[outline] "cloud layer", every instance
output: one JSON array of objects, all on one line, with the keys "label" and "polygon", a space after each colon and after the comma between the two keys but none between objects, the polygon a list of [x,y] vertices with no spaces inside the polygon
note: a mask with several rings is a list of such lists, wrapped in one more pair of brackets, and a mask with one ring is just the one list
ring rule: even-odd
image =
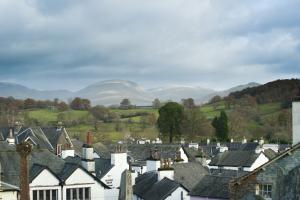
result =
[{"label": "cloud layer", "polygon": [[280,78],[300,77],[300,2],[296,0],[264,0],[258,1],[246,0],[242,1],[234,0],[223,1],[213,0],[167,0],[163,1],[123,0],[0,0],[0,71],[0,80],[21,83],[35,88],[46,89],[62,88],[75,89],[82,88],[87,84],[106,79],[127,79],[139,82],[149,87],[165,84],[185,84],[198,85],[220,89],[251,81],[264,82]]}]

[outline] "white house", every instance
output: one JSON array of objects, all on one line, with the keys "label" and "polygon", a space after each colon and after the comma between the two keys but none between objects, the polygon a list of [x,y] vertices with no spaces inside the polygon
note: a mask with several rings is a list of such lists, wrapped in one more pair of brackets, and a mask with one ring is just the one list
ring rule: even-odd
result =
[{"label": "white house", "polygon": [[257,153],[254,151],[226,151],[222,153],[221,153],[214,157],[208,165],[209,169],[220,169],[233,170],[252,171],[262,165],[269,161],[269,159],[263,152]]}]

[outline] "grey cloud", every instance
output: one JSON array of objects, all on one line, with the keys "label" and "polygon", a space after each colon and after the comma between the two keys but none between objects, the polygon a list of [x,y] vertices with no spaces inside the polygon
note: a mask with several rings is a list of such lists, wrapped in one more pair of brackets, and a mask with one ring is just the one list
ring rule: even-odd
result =
[{"label": "grey cloud", "polygon": [[[264,82],[276,77],[298,76],[299,67],[300,17],[298,10],[300,2],[292,0],[282,1],[278,0],[246,1],[232,0],[228,1],[206,0],[202,1],[194,0],[189,1],[175,0],[157,1],[125,0],[89,0],[85,1],[57,0],[2,0],[6,3],[0,3],[0,23],[6,28],[0,29],[0,61],[1,77],[13,77],[32,85],[40,82],[39,87],[57,87],[63,85],[79,89],[84,84],[100,80],[118,78],[140,81],[151,85],[161,83],[196,84],[214,87],[221,85],[230,86],[251,81],[259,81]],[[47,85],[49,80],[56,80],[57,84]],[[16,76],[16,71],[23,72]],[[78,80],[74,86],[74,78]]]}]

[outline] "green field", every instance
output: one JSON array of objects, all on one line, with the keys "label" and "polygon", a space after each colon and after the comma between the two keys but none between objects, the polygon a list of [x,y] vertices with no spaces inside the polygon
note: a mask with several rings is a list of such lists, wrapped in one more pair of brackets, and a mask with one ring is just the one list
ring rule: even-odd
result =
[{"label": "green field", "polygon": [[[95,134],[95,138],[96,142],[99,141],[116,142],[129,137],[155,139],[158,135],[158,131],[155,124],[150,125],[145,124],[145,121],[149,115],[153,114],[158,118],[158,109],[144,108],[142,109],[110,109],[111,112],[117,113],[121,117],[119,121],[107,123],[101,122],[96,122],[88,111],[82,111],[72,110],[61,112],[57,110],[45,109],[39,109],[27,111],[26,112],[28,116],[38,122],[38,125],[54,125],[62,116],[66,123],[65,124],[71,136],[80,138],[84,140],[86,131],[93,131]],[[239,137],[244,134],[256,137],[260,135],[266,135],[269,127],[274,128],[274,122],[275,125],[282,110],[279,103],[271,103],[267,104],[259,104],[249,110],[259,117],[253,118],[243,118],[244,128],[241,132]],[[235,106],[230,109],[225,109],[225,105],[223,101],[212,104],[201,105],[200,110],[208,121],[212,120],[214,117],[219,115],[221,110],[224,110],[230,117],[231,112],[235,111]],[[278,131],[275,128],[273,131],[282,132],[282,130]]]}]

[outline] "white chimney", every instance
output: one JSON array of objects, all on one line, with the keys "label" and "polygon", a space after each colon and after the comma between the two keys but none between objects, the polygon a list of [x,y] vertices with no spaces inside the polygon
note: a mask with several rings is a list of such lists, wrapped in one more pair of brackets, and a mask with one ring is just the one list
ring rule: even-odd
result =
[{"label": "white chimney", "polygon": [[117,166],[123,168],[129,169],[129,166],[127,162],[127,153],[123,151],[121,146],[119,145],[117,146],[116,147],[115,152],[111,153],[111,165]]},{"label": "white chimney", "polygon": [[262,146],[264,143],[264,139],[261,137],[259,141],[259,145]]},{"label": "white chimney", "polygon": [[15,138],[13,133],[13,129],[11,127],[9,130],[9,137],[7,139],[8,144],[11,145],[15,145]]},{"label": "white chimney", "polygon": [[300,86],[299,88],[299,92],[297,96],[293,99],[292,106],[292,121],[293,131],[293,135],[292,142],[293,140],[293,145],[300,143]]},{"label": "white chimney", "polygon": [[210,143],[210,139],[208,137],[207,139],[207,145],[211,144]]},{"label": "white chimney", "polygon": [[94,150],[92,146],[92,134],[93,133],[89,132],[87,134],[87,139],[86,144],[83,145],[82,152],[82,165],[85,169],[91,173],[95,174],[95,165],[94,154]]},{"label": "white chimney", "polygon": [[244,137],[243,136],[242,144],[243,144],[247,143],[247,139]]},{"label": "white chimney", "polygon": [[168,178],[172,180],[174,180],[174,168],[173,168],[169,165],[171,165],[171,159],[166,159],[161,161],[161,166],[158,170],[158,181],[161,181],[164,177]]},{"label": "white chimney", "polygon": [[160,158],[159,154],[157,149],[153,150],[155,151],[150,151],[150,156],[151,157],[147,158],[146,162],[147,170],[148,172],[152,171],[156,171],[161,167]]}]

